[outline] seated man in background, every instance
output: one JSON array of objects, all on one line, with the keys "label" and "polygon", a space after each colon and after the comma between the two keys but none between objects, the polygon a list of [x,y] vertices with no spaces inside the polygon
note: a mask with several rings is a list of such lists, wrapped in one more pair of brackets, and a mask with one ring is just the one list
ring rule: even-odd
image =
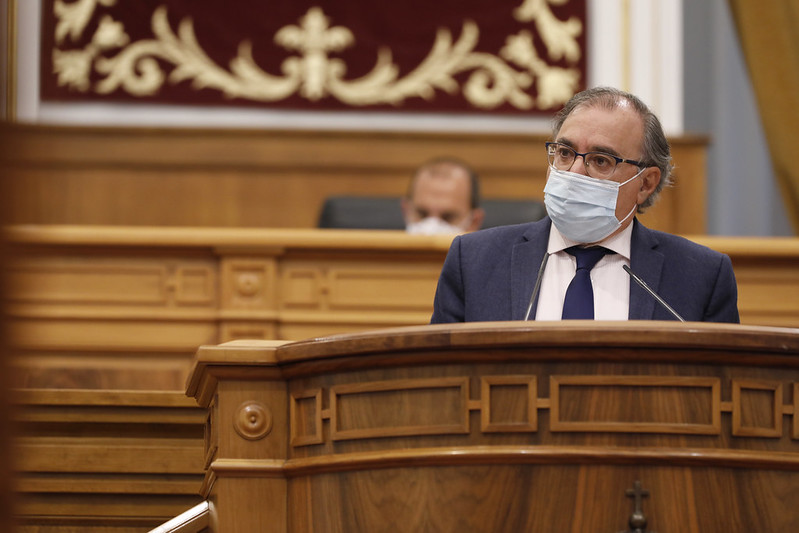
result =
[{"label": "seated man in background", "polygon": [[548,216],[537,222],[492,228],[455,237],[445,260],[435,296],[432,323],[515,320],[595,319],[600,320],[677,320],[739,323],[736,283],[730,257],[680,237],[646,228],[635,216],[651,206],[663,187],[670,184],[671,160],[670,148],[658,118],[635,96],[617,89],[598,87],[576,94],[554,118],[552,142],[545,145],[549,165],[544,193]]},{"label": "seated man in background", "polygon": [[402,208],[408,234],[456,234],[474,231],[481,227],[485,214],[479,206],[479,177],[466,163],[453,158],[437,158],[422,165],[415,173],[410,183],[406,196],[402,201]]}]

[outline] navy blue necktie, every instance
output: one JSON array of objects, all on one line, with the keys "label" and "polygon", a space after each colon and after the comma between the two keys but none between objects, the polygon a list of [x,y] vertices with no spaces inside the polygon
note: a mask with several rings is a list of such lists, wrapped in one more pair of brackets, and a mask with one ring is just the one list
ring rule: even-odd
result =
[{"label": "navy blue necktie", "polygon": [[562,319],[594,319],[594,301],[592,284],[590,276],[590,271],[603,256],[613,252],[601,247],[594,247],[584,248],[576,246],[564,250],[576,258],[577,264],[576,272],[566,291],[562,315]]}]

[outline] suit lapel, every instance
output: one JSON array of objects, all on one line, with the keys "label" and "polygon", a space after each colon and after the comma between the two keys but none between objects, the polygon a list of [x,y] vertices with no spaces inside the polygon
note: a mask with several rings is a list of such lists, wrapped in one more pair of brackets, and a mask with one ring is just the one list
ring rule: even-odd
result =
[{"label": "suit lapel", "polygon": [[[631,253],[630,268],[637,275],[655,292],[659,294],[659,287],[664,260],[664,256],[656,250],[658,242],[654,233],[645,227],[635,219],[631,240]],[[656,302],[654,298],[631,279],[630,286],[629,319],[634,320],[649,320],[653,319]]]},{"label": "suit lapel", "polygon": [[[511,276],[512,320],[523,320],[527,309],[541,262],[546,252],[551,221],[546,217],[539,222],[531,225],[523,235],[523,241],[514,245],[511,257]],[[535,305],[530,316],[531,321],[535,316]]]}]

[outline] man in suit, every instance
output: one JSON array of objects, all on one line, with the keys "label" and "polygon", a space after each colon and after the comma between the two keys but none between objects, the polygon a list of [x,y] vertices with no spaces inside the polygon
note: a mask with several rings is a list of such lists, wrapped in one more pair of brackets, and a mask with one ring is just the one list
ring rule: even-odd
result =
[{"label": "man in suit", "polygon": [[[682,238],[644,227],[634,216],[652,205],[662,188],[671,182],[671,157],[668,142],[657,117],[635,96],[613,88],[599,87],[575,95],[556,116],[553,122],[553,142],[546,145],[549,162],[545,199],[548,216],[538,222],[493,228],[455,237],[438,281],[431,323],[536,319],[591,318],[599,320],[676,320],[668,305],[686,321],[739,322],[736,282],[729,257]],[[626,265],[668,304],[662,306],[624,271]]]}]

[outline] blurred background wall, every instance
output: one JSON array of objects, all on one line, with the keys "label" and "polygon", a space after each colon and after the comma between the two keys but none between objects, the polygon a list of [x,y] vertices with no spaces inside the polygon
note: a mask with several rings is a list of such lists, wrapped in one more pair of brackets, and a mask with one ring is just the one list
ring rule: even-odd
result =
[{"label": "blurred background wall", "polygon": [[[584,77],[570,86],[575,90],[593,85],[614,85],[638,94],[658,112],[669,135],[676,139],[694,136],[706,143],[704,211],[706,233],[714,235],[753,235],[776,236],[793,234],[774,174],[750,79],[728,1],[685,2],[681,0],[574,0],[562,8],[543,2],[565,21],[571,14],[557,9],[583,9],[585,21],[578,35],[584,56],[572,65],[584,69]],[[489,196],[540,196],[540,157],[527,159],[522,154],[508,159],[497,146],[512,144],[540,151],[539,142],[547,136],[549,115],[558,107],[551,104],[547,112],[515,112],[506,105],[497,112],[464,113],[441,104],[445,91],[436,90],[433,109],[414,104],[399,112],[388,105],[345,109],[266,105],[254,106],[211,104],[196,106],[144,99],[68,100],[41,99],[42,77],[51,76],[41,46],[53,42],[55,6],[86,11],[98,27],[103,10],[130,9],[130,4],[89,0],[3,0],[4,14],[11,10],[4,73],[11,98],[5,107],[7,116],[21,126],[68,128],[170,128],[262,132],[306,131],[314,139],[300,143],[325,142],[342,132],[382,132],[394,138],[415,138],[421,146],[430,145],[432,151],[464,149],[459,155],[474,155],[489,177],[486,191]],[[54,156],[26,175],[24,193],[41,213],[56,212],[46,191],[53,189],[52,197],[77,204],[105,204],[115,210],[112,188],[114,169],[105,174],[104,189],[95,196],[80,196],[87,182],[44,179],[42,167],[69,166],[75,163]],[[430,154],[412,147],[402,152],[363,154],[383,160],[397,158],[390,166],[365,163],[365,168],[353,169],[353,164],[340,165],[335,172],[347,176],[360,175],[341,192],[363,191],[380,194],[396,194],[414,166]],[[171,30],[177,31],[180,10],[190,11],[200,5],[173,0],[159,3],[166,6]],[[248,35],[256,51],[273,46],[270,35]],[[308,152],[309,163],[332,168],[341,163]],[[145,164],[146,155],[131,153],[106,165],[129,166],[133,156]],[[27,146],[39,153],[50,140],[42,140],[38,128]],[[86,131],[60,130],[56,153],[66,138],[76,138]],[[464,36],[455,12],[450,36],[453,41]],[[375,44],[358,41],[349,48],[364,47],[373,56]],[[334,2],[318,4],[331,13],[343,13]],[[235,184],[235,194],[246,195],[247,179]],[[232,151],[229,159],[239,158],[243,165],[260,165]],[[149,20],[151,6],[144,2],[140,19]],[[326,194],[336,188],[329,179],[320,187]],[[302,170],[281,168],[281,179]],[[678,160],[678,182],[697,177],[680,173]],[[386,7],[370,3],[370,10],[379,14]],[[453,16],[452,10],[440,9],[436,16]],[[517,9],[538,4],[519,0]],[[126,223],[110,216],[96,220]],[[45,214],[32,219],[52,223]],[[132,143],[123,131],[123,146]],[[261,144],[275,146],[271,136]],[[260,171],[253,166],[252,183]],[[269,9],[276,9],[284,3],[274,2]],[[245,8],[257,5],[240,0]],[[340,20],[330,16],[331,27]],[[293,191],[292,202],[302,191]],[[301,225],[312,224],[306,216]],[[141,194],[151,198],[150,189]]]}]

